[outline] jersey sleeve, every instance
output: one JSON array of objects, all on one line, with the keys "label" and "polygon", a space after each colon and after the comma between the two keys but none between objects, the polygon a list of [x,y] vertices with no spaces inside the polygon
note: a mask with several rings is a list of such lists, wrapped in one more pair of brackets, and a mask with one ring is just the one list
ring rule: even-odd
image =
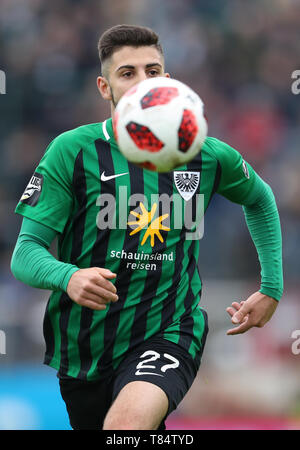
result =
[{"label": "jersey sleeve", "polygon": [[220,194],[233,202],[243,205],[247,225],[251,236],[257,251],[261,267],[261,285],[260,292],[273,298],[279,301],[282,295],[283,291],[282,248],[282,243],[280,221],[275,198],[269,185],[263,181],[250,165],[244,160],[240,153],[226,144],[212,137],[208,143],[210,149],[217,161],[220,169],[220,178],[216,191]]},{"label": "jersey sleeve", "polygon": [[220,170],[220,178],[218,187],[216,192],[225,197],[229,200],[236,203],[245,205],[255,202],[255,186],[264,182],[254,170],[249,163],[245,161],[239,152],[227,144],[215,138],[210,138],[208,144],[218,162]]},{"label": "jersey sleeve", "polygon": [[77,266],[59,261],[48,251],[48,249],[56,234],[54,230],[32,220],[24,218],[19,236],[12,256],[11,265],[11,270],[15,278],[30,286],[41,289],[56,290],[62,290],[67,291],[68,282],[75,271],[80,270]]},{"label": "jersey sleeve", "polygon": [[15,212],[23,216],[36,221],[45,225],[60,233],[62,233],[71,213],[73,204],[72,187],[72,179],[73,163],[67,143],[62,134],[52,141],[46,150],[44,155],[35,170],[16,208]]}]

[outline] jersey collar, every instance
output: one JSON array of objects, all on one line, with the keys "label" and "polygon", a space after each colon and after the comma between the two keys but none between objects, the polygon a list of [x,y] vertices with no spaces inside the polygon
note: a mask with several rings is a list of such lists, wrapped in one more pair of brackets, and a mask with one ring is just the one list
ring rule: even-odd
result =
[{"label": "jersey collar", "polygon": [[112,123],[112,118],[108,118],[110,119],[106,119],[102,124],[102,128],[103,134],[106,140],[111,142],[112,143],[116,143],[114,136],[113,128]]}]

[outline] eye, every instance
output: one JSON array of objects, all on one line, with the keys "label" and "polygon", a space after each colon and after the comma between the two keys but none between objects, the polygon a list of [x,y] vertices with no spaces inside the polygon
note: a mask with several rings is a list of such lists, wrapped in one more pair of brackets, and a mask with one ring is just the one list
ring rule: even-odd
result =
[{"label": "eye", "polygon": [[154,70],[151,70],[147,73],[151,76],[155,76],[154,77],[159,75],[159,72],[158,71],[153,69]]},{"label": "eye", "polygon": [[126,73],[125,71],[122,75],[122,77],[129,78],[132,74],[132,72],[128,71]]}]

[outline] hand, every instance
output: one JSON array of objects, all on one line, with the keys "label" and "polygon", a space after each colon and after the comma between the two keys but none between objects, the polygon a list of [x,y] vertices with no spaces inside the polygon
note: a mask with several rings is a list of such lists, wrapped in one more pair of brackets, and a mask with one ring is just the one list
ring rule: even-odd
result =
[{"label": "hand", "polygon": [[81,269],[75,272],[74,272],[69,281],[67,288],[67,293],[72,300],[78,304],[95,310],[106,310],[106,304],[112,301],[114,302],[118,300],[118,296],[116,294],[116,287],[108,279],[113,279],[117,276],[109,270],[104,268],[92,267],[93,268]]},{"label": "hand", "polygon": [[226,310],[231,317],[232,324],[239,324],[238,326],[227,331],[227,335],[232,335],[244,333],[253,327],[262,327],[270,320],[278,305],[278,301],[272,298],[259,292],[254,292],[246,301],[236,302],[232,302],[232,307],[228,307]]}]

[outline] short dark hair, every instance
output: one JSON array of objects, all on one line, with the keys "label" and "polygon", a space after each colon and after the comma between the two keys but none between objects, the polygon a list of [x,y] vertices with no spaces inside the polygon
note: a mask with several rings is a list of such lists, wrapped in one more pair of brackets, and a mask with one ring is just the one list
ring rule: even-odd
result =
[{"label": "short dark hair", "polygon": [[140,47],[141,46],[155,46],[158,51],[163,55],[162,45],[159,42],[159,37],[151,28],[139,26],[121,24],[123,25],[117,25],[104,32],[100,38],[98,44],[98,48],[101,65],[109,58],[110,58],[115,51],[124,46]]}]

